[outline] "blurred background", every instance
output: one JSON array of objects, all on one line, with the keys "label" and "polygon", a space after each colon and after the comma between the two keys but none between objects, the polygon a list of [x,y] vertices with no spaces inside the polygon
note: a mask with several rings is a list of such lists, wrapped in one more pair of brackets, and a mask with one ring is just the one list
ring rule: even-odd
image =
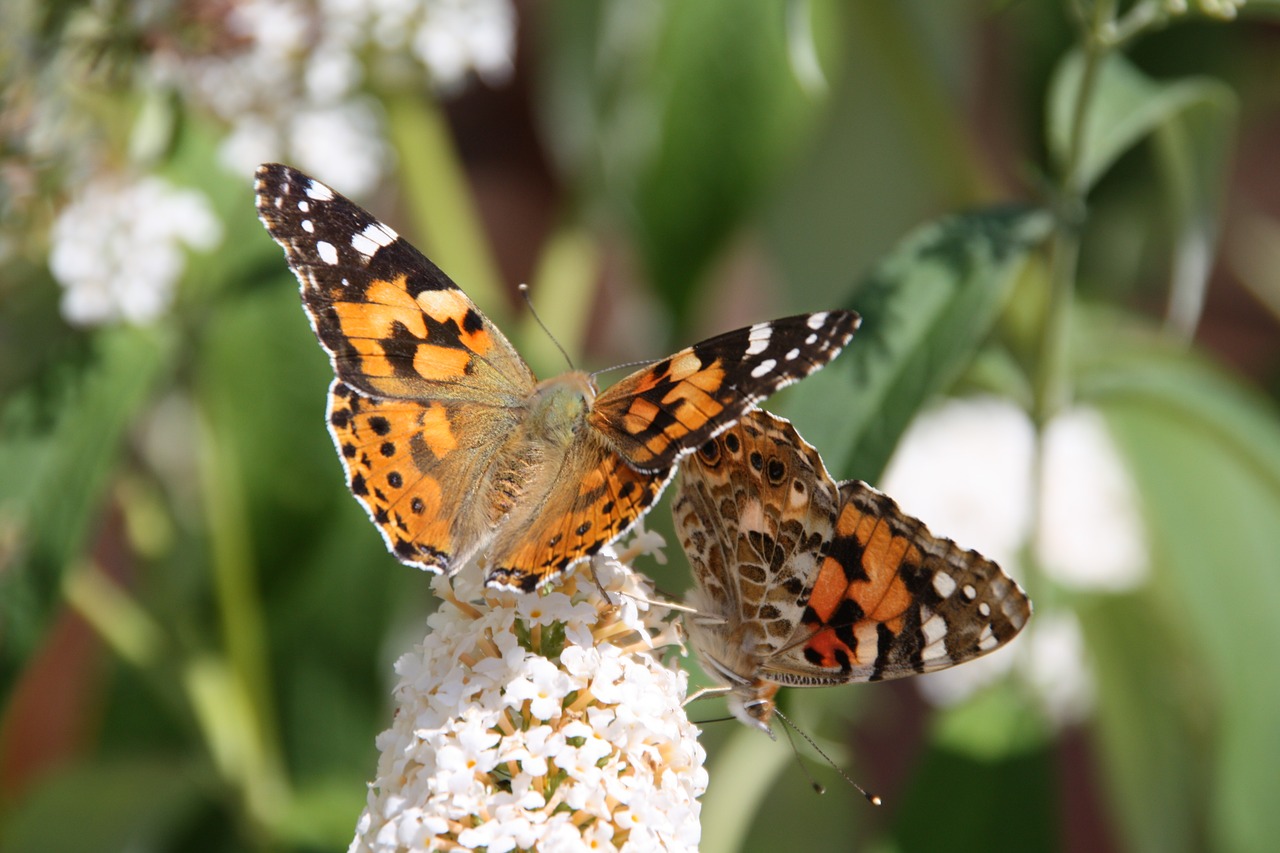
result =
[{"label": "blurred background", "polygon": [[[863,329],[838,363],[769,402],[821,450],[833,475],[877,483],[935,530],[1000,560],[1031,593],[1037,612],[1024,634],[990,658],[950,672],[891,684],[783,691],[781,705],[852,777],[887,801],[873,810],[803,743],[793,751],[731,721],[706,724],[711,786],[703,801],[703,850],[1271,850],[1280,834],[1277,795],[1280,607],[1280,4],[1258,0],[841,3],[836,0],[402,0],[238,0],[150,3],[13,0],[0,11],[0,850],[331,850],[346,847],[376,763],[374,736],[388,725],[394,659],[420,637],[432,602],[426,577],[395,562],[346,488],[322,420],[330,368],[299,307],[295,280],[254,214],[251,172],[260,161],[287,161],[357,200],[433,257],[510,337],[542,377],[565,367],[514,294],[527,281],[544,321],[580,364],[591,369],[663,355],[715,332],[790,313],[848,305],[865,314]],[[647,523],[668,536],[667,563],[642,566],[670,596],[691,584],[663,501]],[[723,715],[711,700],[689,709],[695,721]]]}]

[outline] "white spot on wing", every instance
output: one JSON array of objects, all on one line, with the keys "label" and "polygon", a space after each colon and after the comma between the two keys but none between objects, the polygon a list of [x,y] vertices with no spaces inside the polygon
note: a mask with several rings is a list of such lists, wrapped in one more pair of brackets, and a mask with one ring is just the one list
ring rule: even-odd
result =
[{"label": "white spot on wing", "polygon": [[388,246],[396,240],[399,235],[392,229],[378,222],[374,222],[367,226],[361,234],[382,248]]},{"label": "white spot on wing", "polygon": [[763,361],[752,370],[750,375],[754,378],[760,378],[767,375],[775,369],[777,363],[775,359],[767,359]]},{"label": "white spot on wing", "polygon": [[805,340],[805,345],[811,345],[817,342],[817,334],[809,334]]},{"label": "white spot on wing", "polygon": [[943,571],[939,571],[934,575],[933,582],[933,586],[938,595],[944,599],[950,597],[954,592],[957,585],[950,575]]},{"label": "white spot on wing", "polygon": [[770,323],[760,323],[751,327],[748,337],[749,344],[746,350],[746,355],[757,355],[767,350],[772,331]]},{"label": "white spot on wing", "polygon": [[375,222],[370,224],[359,234],[352,236],[351,245],[359,252],[367,257],[372,257],[380,247],[390,246],[398,237],[397,232],[379,223]]},{"label": "white spot on wing", "polygon": [[818,312],[813,314],[807,319],[806,324],[809,328],[816,330],[821,329],[826,323],[829,313],[827,312]]},{"label": "white spot on wing", "polygon": [[979,613],[984,617],[989,617],[991,613],[991,609],[988,603],[984,602],[979,604],[978,609]]},{"label": "white spot on wing", "polygon": [[947,630],[947,625],[945,620],[941,615],[935,614],[924,621],[920,628],[927,645],[932,645],[940,641],[946,636]]},{"label": "white spot on wing", "polygon": [[367,258],[371,258],[380,247],[362,233],[353,235],[351,239],[351,245],[356,251]]},{"label": "white spot on wing", "polygon": [[966,600],[971,601],[976,598],[977,592],[975,587],[971,584],[965,584],[962,590],[962,595]]},{"label": "white spot on wing", "polygon": [[798,348],[793,348],[785,354],[784,358],[789,361],[797,358],[800,352]]},{"label": "white spot on wing", "polygon": [[321,260],[330,265],[336,265],[338,261],[338,254],[336,248],[330,243],[326,241],[318,241],[316,244],[316,249]]},{"label": "white spot on wing", "polygon": [[308,219],[303,219],[300,224],[303,230],[308,233],[314,233],[314,226],[312,221]]},{"label": "white spot on wing", "polygon": [[306,190],[306,195],[312,199],[319,201],[328,201],[334,199],[334,194],[332,190],[326,186],[314,180],[310,180]]},{"label": "white spot on wing", "polygon": [[304,199],[298,201],[297,207],[300,212],[306,213],[310,211],[310,206],[309,202]]}]

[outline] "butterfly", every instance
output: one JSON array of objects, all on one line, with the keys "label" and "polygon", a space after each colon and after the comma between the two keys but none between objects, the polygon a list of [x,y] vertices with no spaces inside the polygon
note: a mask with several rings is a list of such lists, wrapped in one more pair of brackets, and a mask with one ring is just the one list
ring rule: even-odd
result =
[{"label": "butterfly", "polygon": [[762,398],[816,370],[840,353],[860,322],[854,311],[830,311],[789,317],[716,336],[651,364],[598,394],[592,376],[576,370],[540,382],[506,338],[440,269],[388,226],[330,188],[287,166],[267,163],[256,171],[256,203],[260,218],[299,279],[303,306],[336,374],[329,393],[328,424],[351,490],[378,528],[391,552],[405,564],[452,575],[473,559],[483,566],[489,586],[533,591],[627,532],[658,499],[682,457],[718,434]]},{"label": "butterfly", "polygon": [[821,686],[892,679],[948,668],[991,652],[1011,640],[1028,621],[1032,605],[1018,585],[993,562],[934,534],[885,495],[860,481],[833,482],[816,450],[802,439],[790,423],[757,408],[680,463],[680,478],[672,506],[677,532],[692,567],[695,586],[687,603],[693,615],[687,619],[689,638],[708,675],[721,684],[706,692],[728,694],[729,708],[739,720],[769,733],[780,686]]}]

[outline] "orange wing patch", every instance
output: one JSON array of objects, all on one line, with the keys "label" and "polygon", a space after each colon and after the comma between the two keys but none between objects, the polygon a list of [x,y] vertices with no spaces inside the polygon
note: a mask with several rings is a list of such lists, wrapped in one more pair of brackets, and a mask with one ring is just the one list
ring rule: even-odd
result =
[{"label": "orange wing patch", "polygon": [[424,408],[401,401],[385,401],[360,395],[338,381],[331,390],[329,425],[342,458],[350,488],[383,535],[389,549],[405,562],[438,570],[448,569],[454,550],[450,521],[456,508],[446,497],[440,480],[431,474],[431,457],[444,457],[452,448],[452,437],[443,407]]},{"label": "orange wing patch", "polygon": [[489,573],[490,583],[533,590],[546,578],[562,572],[575,563],[590,557],[633,527],[656,501],[673,472],[657,477],[630,468],[598,442],[582,462],[580,475],[565,471],[542,503],[543,509],[529,521],[510,544],[496,543],[493,549],[497,554]]}]

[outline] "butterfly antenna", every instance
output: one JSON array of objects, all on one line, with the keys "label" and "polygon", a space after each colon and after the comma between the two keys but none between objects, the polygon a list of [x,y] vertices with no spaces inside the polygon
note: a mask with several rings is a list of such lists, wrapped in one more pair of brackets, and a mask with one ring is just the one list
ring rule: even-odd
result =
[{"label": "butterfly antenna", "polygon": [[594,379],[600,375],[608,372],[642,366],[647,366],[655,363],[656,359],[642,359],[605,368],[592,372],[590,376]]},{"label": "butterfly antenna", "polygon": [[[784,730],[795,752],[795,744],[791,733],[794,732],[802,737],[844,780],[861,794],[871,805],[880,806],[883,802],[879,796],[868,792],[858,784],[823,751],[811,737],[798,727],[779,709],[775,708],[774,713],[784,724]],[[796,750],[797,759],[816,792],[820,794],[825,792],[825,788],[812,778]]]},{"label": "butterfly antenna", "polygon": [[560,343],[543,322],[535,309],[529,291],[528,284],[522,283],[518,285],[518,290],[529,309],[531,314],[539,326],[558,349],[566,361],[571,370],[576,369],[571,358]]}]

